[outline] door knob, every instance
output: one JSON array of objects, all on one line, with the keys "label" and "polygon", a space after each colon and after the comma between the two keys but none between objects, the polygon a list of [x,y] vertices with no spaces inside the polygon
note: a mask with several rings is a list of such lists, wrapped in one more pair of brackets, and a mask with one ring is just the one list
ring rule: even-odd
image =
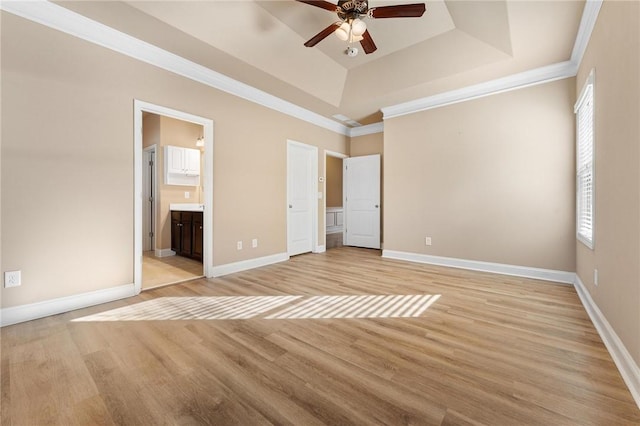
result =
[{"label": "door knob", "polygon": [[289,204],[289,208],[292,208],[292,204]]},{"label": "door knob", "polygon": [[376,203],[375,208],[379,208],[379,205],[377,204]]}]

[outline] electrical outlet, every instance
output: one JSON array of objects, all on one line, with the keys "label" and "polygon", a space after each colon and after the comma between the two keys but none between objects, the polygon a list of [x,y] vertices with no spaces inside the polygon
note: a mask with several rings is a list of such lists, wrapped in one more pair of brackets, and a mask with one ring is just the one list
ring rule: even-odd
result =
[{"label": "electrical outlet", "polygon": [[597,286],[598,286],[598,270],[596,269],[594,269],[594,285]]},{"label": "electrical outlet", "polygon": [[242,241],[238,241],[237,244],[237,250],[242,250],[243,246]]},{"label": "electrical outlet", "polygon": [[258,239],[256,238],[255,237],[252,241],[252,248],[257,248],[258,246]]},{"label": "electrical outlet", "polygon": [[425,237],[425,244],[426,246],[430,246],[432,245],[432,241],[431,237],[427,237],[429,236]]},{"label": "electrical outlet", "polygon": [[21,271],[17,270],[19,271],[9,271],[5,272],[4,277],[4,287],[7,288],[12,287],[16,287],[21,285]]},{"label": "electrical outlet", "polygon": [[185,190],[184,195],[185,199],[189,199],[190,197],[190,192],[186,191]]}]

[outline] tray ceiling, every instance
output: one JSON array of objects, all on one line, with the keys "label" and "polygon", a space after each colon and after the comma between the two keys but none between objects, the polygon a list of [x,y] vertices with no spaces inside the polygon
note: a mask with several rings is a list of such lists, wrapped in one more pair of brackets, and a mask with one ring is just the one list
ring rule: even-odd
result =
[{"label": "tray ceiling", "polygon": [[[364,124],[380,121],[380,108],[552,64],[570,60],[585,1],[426,1],[426,14],[422,18],[366,19],[367,26],[379,50],[367,56],[362,52],[355,58],[345,56],[346,43],[331,35],[312,49],[302,44],[338,18],[331,12],[293,1],[208,1],[59,2],[63,6],[286,100],[328,117],[343,114]],[[370,7],[414,2],[418,0],[398,1],[370,0]]]}]

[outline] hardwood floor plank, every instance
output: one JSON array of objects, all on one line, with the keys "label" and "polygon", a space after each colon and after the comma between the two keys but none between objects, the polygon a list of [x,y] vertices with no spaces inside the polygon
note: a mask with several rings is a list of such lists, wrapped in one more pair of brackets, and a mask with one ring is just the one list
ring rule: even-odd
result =
[{"label": "hardwood floor plank", "polygon": [[[214,279],[201,279],[147,291],[136,297],[2,328],[0,344],[0,419],[3,425],[174,424],[259,425],[266,424],[316,425],[327,424],[522,425],[640,425],[640,412],[572,286],[521,278],[382,259],[377,251],[344,247],[317,254],[294,256],[290,261]],[[299,296],[269,306],[255,296]],[[163,319],[145,320],[145,308]],[[248,313],[248,306],[267,306]],[[214,308],[226,315],[210,315]],[[367,318],[346,318],[354,313]],[[167,299],[201,297],[213,299]],[[409,315],[424,309],[417,317]]]}]

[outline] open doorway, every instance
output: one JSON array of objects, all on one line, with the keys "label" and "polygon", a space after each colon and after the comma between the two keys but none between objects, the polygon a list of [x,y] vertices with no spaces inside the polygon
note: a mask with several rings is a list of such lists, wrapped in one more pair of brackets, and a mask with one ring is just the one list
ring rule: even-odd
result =
[{"label": "open doorway", "polygon": [[212,261],[212,222],[211,217],[212,191],[212,172],[213,124],[210,120],[158,106],[136,101],[135,115],[136,127],[136,194],[140,194],[140,199],[136,198],[136,260],[134,264],[136,291],[140,291],[206,276]]},{"label": "open doorway", "polygon": [[344,219],[343,196],[343,159],[348,157],[346,155],[329,151],[325,151],[325,217],[326,242],[325,245],[327,250],[343,246]]},{"label": "open doorway", "polygon": [[[203,276],[202,239],[203,228],[202,224],[203,206],[204,202],[200,177],[203,171],[204,146],[198,146],[203,139],[204,129],[202,125],[144,111],[143,116],[143,208],[143,251],[142,290],[145,290],[197,278]],[[182,178],[187,152],[195,156],[195,163],[189,180]],[[176,168],[180,179],[171,179],[170,168]],[[172,162],[184,163],[177,168]],[[156,170],[160,171],[161,179],[157,179]],[[173,158],[181,155],[185,158]]]}]

